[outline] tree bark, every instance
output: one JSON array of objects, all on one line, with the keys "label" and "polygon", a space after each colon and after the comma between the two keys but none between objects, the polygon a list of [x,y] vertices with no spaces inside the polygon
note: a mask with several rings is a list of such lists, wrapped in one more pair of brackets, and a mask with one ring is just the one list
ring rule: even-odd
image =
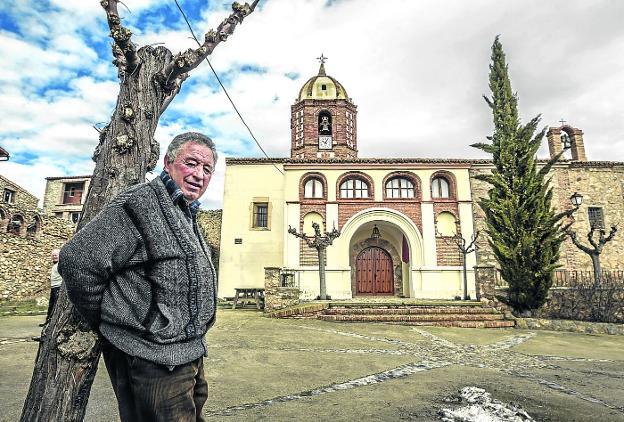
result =
[{"label": "tree bark", "polygon": [[327,300],[326,287],[325,269],[326,261],[326,247],[319,247],[318,250],[319,272],[320,284],[320,289],[319,300]]},{"label": "tree bark", "polygon": [[[175,63],[181,55],[174,56],[167,48],[146,46],[136,50],[129,38],[131,33],[120,25],[116,7],[118,0],[102,0],[101,4],[107,13],[111,34],[116,43],[113,48],[114,62],[119,68],[120,88],[116,107],[110,122],[101,132],[93,157],[96,163],[82,217],[77,230],[81,229],[113,198],[127,187],[144,181],[146,173],[154,168],[159,157],[160,147],[153,137],[161,114],[178,92],[189,71],[196,67],[215,47],[234,31],[234,27],[254,10],[257,0],[251,6],[234,4],[234,12],[219,26],[219,30],[227,34],[218,38],[200,60],[186,65],[185,72],[176,72],[175,80],[163,78],[162,71],[173,68],[180,69]],[[97,369],[101,348],[99,335],[86,324],[73,308],[63,287],[50,321],[43,329],[29,390],[24,405],[20,421],[83,421],[91,388]]]},{"label": "tree bark", "polygon": [[594,253],[590,254],[590,258],[591,257],[594,274],[594,282],[597,287],[600,286],[602,277],[600,259],[600,254],[598,253]]}]

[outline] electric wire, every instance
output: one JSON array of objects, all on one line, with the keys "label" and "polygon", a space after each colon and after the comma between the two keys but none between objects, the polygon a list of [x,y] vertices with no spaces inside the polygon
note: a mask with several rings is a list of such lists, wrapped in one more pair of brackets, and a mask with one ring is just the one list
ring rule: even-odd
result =
[{"label": "electric wire", "polygon": [[[250,135],[258,147],[262,152],[267,159],[269,159],[269,157],[264,149],[253,133],[251,129],[246,122],[233,101],[215,70],[212,65],[207,56],[205,59],[222,89],[241,121],[248,131]],[[187,17],[186,14],[180,5],[178,0],[174,0],[177,7],[185,21],[193,38],[200,47],[202,45],[197,38]],[[282,174],[284,174],[282,170],[273,162],[273,166]]]}]

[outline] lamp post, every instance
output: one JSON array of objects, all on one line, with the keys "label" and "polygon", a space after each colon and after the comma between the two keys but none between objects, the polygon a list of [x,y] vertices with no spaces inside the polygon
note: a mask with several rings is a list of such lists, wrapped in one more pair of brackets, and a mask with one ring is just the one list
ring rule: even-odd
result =
[{"label": "lamp post", "polygon": [[[600,254],[601,254],[605,244],[613,239],[617,231],[617,226],[612,226],[608,236],[604,227],[593,224],[590,224],[590,230],[587,235],[587,239],[591,246],[591,247],[582,244],[577,238],[576,232],[569,229],[568,228],[567,233],[574,245],[579,249],[591,257],[594,275],[594,282],[595,286],[600,286],[602,273],[600,261]],[[582,203],[583,196],[577,192],[575,192],[570,196],[570,200],[574,208],[571,212],[571,215],[578,210]],[[597,229],[599,234],[598,239],[596,239],[594,237]]]}]

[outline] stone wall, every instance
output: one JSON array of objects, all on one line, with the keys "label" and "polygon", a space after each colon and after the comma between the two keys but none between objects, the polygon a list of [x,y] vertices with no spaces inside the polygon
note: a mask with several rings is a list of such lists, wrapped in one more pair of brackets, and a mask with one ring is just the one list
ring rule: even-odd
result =
[{"label": "stone wall", "polygon": [[[74,233],[75,226],[64,220],[48,216],[41,216],[41,223],[40,230],[36,233],[17,234],[0,231],[0,300],[19,300],[37,297],[49,297],[49,272],[52,265],[50,256],[53,249],[61,247]],[[34,211],[24,211],[26,215],[34,214]]]},{"label": "stone wall", "polygon": [[222,210],[200,210],[200,211],[197,217],[199,227],[207,243],[212,248],[212,260],[216,270],[218,271],[220,248],[221,225],[222,217]]},{"label": "stone wall", "polygon": [[[554,172],[553,183],[560,188],[555,190],[553,197],[553,202],[557,201],[557,208],[571,207],[569,198],[575,191],[583,194],[583,203],[578,211],[574,215],[575,221],[571,228],[577,232],[578,239],[586,245],[590,246],[586,239],[590,226],[588,218],[588,207],[599,207],[603,209],[605,225],[608,233],[610,226],[617,225],[620,229],[613,240],[606,244],[600,257],[603,270],[624,270],[624,233],[622,229],[624,225],[624,165],[613,163],[578,162],[570,164],[567,168],[558,169]],[[576,270],[591,270],[592,266],[590,257],[573,245],[568,238],[562,246],[560,263],[565,269]]]},{"label": "stone wall", "polygon": [[276,267],[265,267],[265,313],[299,304],[299,297],[301,293],[300,289],[295,287],[281,287],[281,269]]},{"label": "stone wall", "polygon": [[[75,226],[71,222],[49,215],[42,215],[36,210],[24,210],[14,207],[3,206],[9,217],[18,212],[26,218],[27,224],[37,216],[40,220],[40,226],[36,232],[30,232],[23,230],[19,235],[7,232],[6,227],[0,231],[0,300],[18,300],[36,297],[47,297],[49,290],[49,272],[52,265],[50,257],[51,251],[56,248],[60,248],[74,234]],[[211,246],[213,262],[218,272],[220,234],[221,226],[221,210],[205,211],[201,210],[198,216],[198,222],[207,242]]]},{"label": "stone wall", "polygon": [[[583,194],[583,204],[575,214],[575,219],[572,229],[576,231],[580,240],[586,242],[585,238],[590,229],[587,212],[588,207],[599,207],[603,209],[607,229],[614,224],[624,228],[624,166],[621,162],[564,162],[558,165],[551,171],[553,191],[553,206],[559,211],[572,209],[569,198],[575,191]],[[477,180],[474,176],[492,171],[490,165],[478,165],[470,168],[470,181],[473,198],[473,213],[475,224],[475,229],[480,231],[481,235],[477,241],[477,266],[497,266],[496,259],[488,243],[485,227],[484,214],[477,202],[481,198],[486,196],[490,187],[487,183]],[[559,263],[564,270],[592,270],[590,257],[574,246],[569,238],[562,245]],[[601,263],[604,270],[613,270],[624,269],[624,234],[621,230],[612,241],[606,245],[601,256]]]}]

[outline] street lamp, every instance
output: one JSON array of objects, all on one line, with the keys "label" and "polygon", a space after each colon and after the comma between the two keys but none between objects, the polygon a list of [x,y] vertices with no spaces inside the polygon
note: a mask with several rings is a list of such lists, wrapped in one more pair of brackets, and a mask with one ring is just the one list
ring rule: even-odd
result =
[{"label": "street lamp", "polygon": [[580,193],[576,192],[575,192],[570,196],[570,200],[572,204],[575,208],[579,208],[582,203],[583,197]]}]

